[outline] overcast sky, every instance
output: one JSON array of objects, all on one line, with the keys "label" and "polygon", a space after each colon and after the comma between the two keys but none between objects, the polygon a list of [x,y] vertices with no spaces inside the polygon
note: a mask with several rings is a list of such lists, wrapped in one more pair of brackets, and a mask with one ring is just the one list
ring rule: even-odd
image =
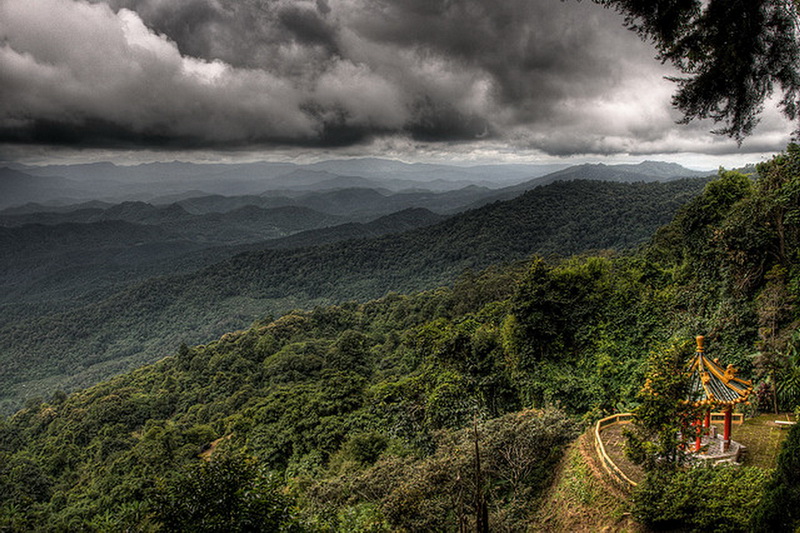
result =
[{"label": "overcast sky", "polygon": [[768,107],[755,134],[739,148],[734,141],[710,134],[711,123],[674,124],[680,117],[669,105],[674,85],[663,77],[674,73],[654,59],[653,48],[622,27],[622,17],[589,1],[564,0],[34,0],[0,0],[0,159],[33,162],[106,159],[129,163],[147,160],[321,159],[338,156],[375,156],[428,161],[631,161],[661,158],[704,169],[760,160],[785,147],[793,126]]}]

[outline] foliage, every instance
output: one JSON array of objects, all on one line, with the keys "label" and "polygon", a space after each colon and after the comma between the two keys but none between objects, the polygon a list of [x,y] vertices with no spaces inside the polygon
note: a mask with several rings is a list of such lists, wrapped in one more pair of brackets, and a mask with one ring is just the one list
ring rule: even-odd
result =
[{"label": "foliage", "polygon": [[[436,451],[430,456],[419,458],[384,455],[376,464],[354,476],[342,476],[315,484],[308,490],[306,506],[315,515],[312,522],[321,522],[325,516],[333,516],[330,507],[361,505],[365,501],[385,519],[385,525],[392,530],[429,531],[454,531],[460,527],[474,527],[476,512],[476,491],[483,493],[488,501],[490,511],[489,522],[493,530],[521,530],[530,516],[533,504],[552,478],[553,468],[560,458],[566,445],[577,435],[577,425],[557,410],[525,410],[500,417],[456,432],[446,431],[438,434]],[[475,430],[480,452],[481,475],[476,478]],[[482,479],[481,486],[476,485],[477,479]]]},{"label": "foliage", "polygon": [[750,521],[750,530],[756,532],[789,531],[796,531],[800,526],[800,426],[796,425],[791,428],[778,457],[778,465],[766,486],[759,505],[755,510]]},{"label": "foliage", "polygon": [[689,376],[687,369],[690,342],[681,345],[674,344],[662,351],[653,352],[649,360],[645,383],[637,396],[640,402],[634,411],[634,421],[631,428],[626,428],[627,445],[626,452],[634,462],[641,465],[648,474],[664,475],[674,472],[686,462],[687,457],[684,452],[691,434],[690,427],[691,423],[699,418],[698,409],[686,401],[689,396]]},{"label": "foliage", "polygon": [[694,468],[671,474],[660,473],[650,479],[634,493],[634,515],[648,526],[659,528],[682,527],[691,532],[711,531],[718,532],[750,532],[748,522],[758,503],[768,477],[766,471],[757,467],[741,467],[722,466]]},{"label": "foliage", "polygon": [[661,61],[670,61],[685,77],[675,78],[679,88],[673,98],[673,104],[684,113],[684,122],[708,117],[725,126],[717,132],[741,141],[753,131],[765,101],[778,86],[784,95],[780,104],[785,115],[793,120],[797,118],[800,93],[800,34],[797,2],[780,0],[736,1],[662,0],[655,2],[644,0],[595,0],[600,4],[614,8],[626,15],[626,25],[654,43]]},{"label": "foliage", "polygon": [[[773,393],[773,408],[793,409],[800,395],[800,382],[797,370],[797,316],[794,311],[797,297],[797,249],[800,243],[800,148],[796,145],[790,145],[786,153],[758,166],[761,177],[756,184],[756,194],[743,205],[752,211],[751,203],[757,206],[760,214],[741,226],[748,228],[755,226],[763,236],[759,240],[762,244],[751,251],[737,242],[737,248],[747,250],[746,255],[740,250],[736,256],[738,270],[747,265],[744,276],[750,284],[757,283],[761,287],[756,294],[755,305],[759,328],[758,354],[754,362],[759,374],[769,380]],[[736,229],[739,234],[754,233],[749,229]]]},{"label": "foliage", "polygon": [[222,455],[214,454],[209,462],[202,461],[185,469],[158,485],[153,498],[156,518],[165,531],[190,532],[246,531],[257,532],[300,531],[292,515],[291,500],[280,493],[278,484],[263,471],[254,459],[238,455]]},{"label": "foliage", "polygon": [[784,409],[791,410],[796,410],[800,405],[800,352],[798,349],[797,339],[795,338],[787,355],[786,361],[786,365],[776,377],[777,385],[777,396],[780,404]]}]

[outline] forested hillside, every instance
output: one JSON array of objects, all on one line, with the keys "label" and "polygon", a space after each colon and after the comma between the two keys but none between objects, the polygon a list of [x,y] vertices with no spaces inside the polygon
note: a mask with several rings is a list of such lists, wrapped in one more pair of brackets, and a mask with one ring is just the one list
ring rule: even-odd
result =
[{"label": "forested hillside", "polygon": [[[776,389],[783,410],[797,406],[798,338],[796,334],[800,216],[800,148],[791,146],[788,153],[760,166],[758,180],[732,172],[722,173],[635,253],[621,255],[608,252],[559,259],[535,257],[461,276],[451,287],[288,313],[275,320],[265,319],[202,346],[182,346],[161,361],[78,392],[37,401],[0,423],[0,526],[12,530],[164,530],[455,531],[487,519],[493,530],[520,531],[528,527],[562,450],[586,422],[606,413],[630,408],[641,385],[646,356],[676,340],[705,332],[709,349],[739,366],[743,374]],[[771,516],[791,483],[781,469],[761,504],[760,517]],[[267,265],[265,253],[239,257],[230,268],[255,260]],[[251,280],[230,294],[256,287]],[[734,524],[733,530],[749,531],[748,524]],[[202,283],[215,290],[207,271]],[[350,245],[364,251],[366,241]]]},{"label": "forested hillside", "polygon": [[[219,216],[199,217],[206,221],[193,230],[193,235],[180,234],[169,224],[146,224],[119,220],[25,224],[0,229],[0,295],[1,323],[46,314],[102,300],[126,287],[151,277],[191,272],[247,251],[271,248],[297,248],[333,243],[348,239],[373,237],[406,231],[434,224],[446,218],[423,209],[411,209],[378,218],[366,223],[353,222],[327,226],[340,219],[306,209],[278,208],[289,219],[279,228],[274,225],[274,218],[254,217],[248,208],[240,208],[222,221]],[[241,230],[235,218],[249,218],[249,224],[264,234],[286,236],[265,241],[244,231],[228,241],[225,236]],[[39,213],[38,218],[50,218]]]},{"label": "forested hillside", "polygon": [[[760,166],[758,178],[725,171],[636,251],[625,255],[608,251],[570,257],[528,258],[461,275],[451,287],[291,312],[275,320],[265,319],[202,346],[182,346],[157,363],[70,395],[59,393],[29,405],[0,424],[0,525],[13,530],[233,530],[345,531],[458,530],[486,516],[493,530],[523,530],[529,526],[563,448],[589,419],[633,406],[649,354],[676,340],[704,333],[710,350],[738,366],[762,388],[774,387],[781,409],[793,409],[800,395],[793,377],[798,372],[796,322],[797,254],[800,243],[800,149],[791,146],[788,153]],[[758,513],[766,524],[788,482],[776,477]],[[229,268],[268,256],[262,252],[238,257]],[[423,243],[441,254],[433,239]],[[237,290],[258,288],[252,280]],[[504,203],[487,208],[482,220]]]},{"label": "forested hillside", "polygon": [[[800,0],[592,0],[588,1],[262,0],[0,0],[0,532],[269,533],[474,533],[559,532],[800,533],[800,143]],[[644,154],[720,169],[712,175],[698,175],[672,163],[594,164],[636,160]],[[724,428],[702,423],[718,408],[725,411]],[[747,419],[731,432],[732,409]],[[723,169],[760,160],[752,169]]]},{"label": "forested hillside", "polygon": [[158,277],[67,311],[8,320],[0,328],[0,363],[5,368],[0,378],[3,404],[18,405],[22,396],[88,384],[172,352],[181,342],[192,344],[208,340],[270,314],[353,299],[364,300],[380,297],[391,291],[404,292],[430,288],[451,282],[462,272],[526,257],[532,253],[565,255],[589,250],[629,248],[645,241],[659,225],[666,223],[678,208],[702,189],[703,180],[681,180],[663,184],[623,184],[579,181],[553,184],[527,193],[511,201],[499,202],[452,217],[435,225],[395,235],[358,239],[321,246],[288,250],[270,249],[242,254],[190,274]]}]

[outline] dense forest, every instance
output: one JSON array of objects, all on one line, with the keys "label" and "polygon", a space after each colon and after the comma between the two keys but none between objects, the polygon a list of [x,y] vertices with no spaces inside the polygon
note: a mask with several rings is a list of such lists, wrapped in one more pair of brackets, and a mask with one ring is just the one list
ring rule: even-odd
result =
[{"label": "dense forest", "polygon": [[[513,200],[492,203],[423,228],[418,225],[439,220],[430,213],[414,211],[360,226],[341,226],[309,234],[299,233],[200,269],[183,271],[180,261],[158,263],[172,271],[116,291],[90,290],[81,303],[66,310],[48,302],[26,306],[5,305],[4,320],[0,325],[0,365],[0,400],[5,408],[22,406],[21,399],[61,388],[70,390],[155,360],[175,350],[181,344],[205,342],[271,314],[277,316],[295,308],[304,308],[356,299],[363,301],[381,297],[391,291],[406,293],[446,285],[467,269],[479,270],[493,264],[513,262],[535,253],[564,255],[598,249],[621,249],[642,243],[684,203],[702,190],[705,179],[688,179],[663,183],[631,184],[585,181],[562,182],[532,190]],[[81,279],[77,287],[101,283],[104,273],[86,269],[94,275]],[[386,235],[407,226],[418,229]]]},{"label": "dense forest", "polygon": [[[0,305],[3,311],[2,322],[73,308],[106,299],[109,295],[153,277],[192,272],[248,251],[272,248],[296,248],[322,245],[355,238],[366,238],[404,232],[433,224],[446,218],[424,209],[408,209],[366,222],[345,222],[339,217],[329,217],[307,209],[280,208],[287,220],[278,227],[260,217],[254,217],[251,226],[267,227],[265,233],[273,232],[273,239],[235,244],[236,239],[226,240],[224,236],[242,230],[234,221],[240,217],[248,217],[251,210],[242,207],[236,217],[227,217],[226,222],[214,217],[204,225],[220,225],[213,232],[223,236],[219,243],[208,239],[203,227],[195,227],[196,236],[175,234],[169,222],[114,219],[95,221],[46,223],[48,213],[35,213],[40,222],[0,228],[0,283],[5,289],[0,296]],[[192,220],[183,220],[180,224],[189,224]]]},{"label": "dense forest", "polygon": [[[662,350],[672,341],[705,332],[711,346],[764,388],[773,388],[782,409],[794,408],[800,396],[796,300],[800,230],[800,147],[790,146],[787,153],[759,166],[757,177],[724,171],[643,246],[630,254],[607,252],[563,258],[535,257],[462,274],[451,287],[288,313],[275,320],[265,319],[204,345],[180,347],[171,357],[73,394],[35,400],[0,424],[0,527],[6,530],[171,531],[395,531],[456,530],[483,521],[499,532],[532,528],[537,503],[565,446],[591,421],[603,414],[632,408],[643,381],[648,354]],[[793,460],[785,453],[772,481],[767,470],[742,495],[767,525],[781,501],[796,493]],[[714,500],[726,530],[748,530],[748,524],[725,521],[727,504],[722,496]],[[800,439],[800,432],[793,430],[788,446]],[[797,516],[781,517],[797,526]]]},{"label": "dense forest", "polygon": [[[481,228],[503,228],[487,222],[508,212],[489,207],[471,225],[466,217],[448,223],[471,236],[465,241],[495,266],[468,271],[447,287],[290,312],[255,322],[203,345],[183,345],[156,363],[68,395],[60,393],[30,402],[21,411],[0,422],[0,530],[27,531],[462,531],[488,524],[494,532],[535,529],[536,507],[566,446],[588,423],[603,415],[635,407],[650,357],[675,342],[705,333],[709,347],[754,380],[782,409],[793,410],[800,399],[800,337],[796,334],[800,244],[800,147],[794,146],[748,175],[722,171],[641,246],[628,252],[584,253],[570,257],[519,257],[497,246],[503,229],[490,239],[479,240]],[[210,301],[199,295],[196,303],[184,295],[218,293],[228,297],[269,296],[307,276],[313,283],[339,283],[353,299],[370,295],[355,275],[338,266],[337,253],[359,258],[355,266],[386,261],[383,281],[398,284],[399,276],[458,252],[443,232],[413,233],[409,240],[421,240],[416,255],[398,244],[394,251],[379,251],[373,240],[286,256],[269,251],[243,256],[193,277],[138,289],[116,308],[105,305],[97,314],[121,314],[103,328],[153,327],[133,314],[156,308],[159,295],[181,294],[163,316],[178,318],[178,306],[196,309]],[[725,531],[776,530],[797,527],[796,451],[800,432],[793,428],[776,470],[713,470],[673,481],[673,524],[695,531],[707,527],[674,507],[682,487],[739,486],[735,502],[723,490],[703,494]],[[637,241],[617,242],[614,221],[632,204],[618,199],[623,190],[639,191],[646,202],[652,190],[608,183],[609,203],[601,206],[584,230],[553,234],[540,251],[574,251],[587,238],[599,239],[597,248],[621,247]],[[567,211],[566,197],[598,194],[598,189],[582,182],[561,197],[556,184],[534,209],[545,209],[548,217]],[[640,493],[638,515],[645,523],[657,523],[666,504],[646,486]],[[745,501],[754,523],[731,520],[731,509]],[[271,267],[282,258],[304,266],[284,277]],[[312,268],[311,257],[322,257],[332,270]],[[441,280],[431,270],[420,272],[432,282]],[[231,287],[221,284],[235,275],[241,281]],[[91,318],[81,324],[93,336]],[[543,229],[531,226],[524,239]],[[280,279],[274,286],[258,280]]]}]

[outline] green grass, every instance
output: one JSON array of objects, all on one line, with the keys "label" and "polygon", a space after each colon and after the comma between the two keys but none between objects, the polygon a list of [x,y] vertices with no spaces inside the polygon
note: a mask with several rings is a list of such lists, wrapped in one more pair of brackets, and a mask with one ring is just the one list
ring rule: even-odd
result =
[{"label": "green grass", "polygon": [[566,470],[564,471],[562,481],[564,489],[564,493],[568,500],[572,500],[577,501],[584,505],[593,505],[598,499],[600,495],[596,487],[592,483],[592,474],[588,466],[583,459],[577,449],[574,448],[570,450],[567,459],[568,461]]},{"label": "green grass", "polygon": [[[747,447],[747,453],[744,460],[744,465],[766,468],[775,468],[776,460],[780,447],[788,432],[788,428],[782,428],[773,423],[777,420],[788,420],[795,420],[793,415],[761,414],[755,417],[745,420],[742,425],[733,425],[731,438]],[[718,425],[718,430],[722,432],[722,427]]]},{"label": "green grass", "polygon": [[553,484],[543,499],[540,507],[528,528],[528,532],[543,531],[581,533],[593,533],[598,531],[639,532],[644,530],[630,517],[630,504],[626,496],[611,488],[603,482],[599,464],[592,458],[595,453],[591,443],[592,435],[584,435],[571,445],[562,461]]}]

